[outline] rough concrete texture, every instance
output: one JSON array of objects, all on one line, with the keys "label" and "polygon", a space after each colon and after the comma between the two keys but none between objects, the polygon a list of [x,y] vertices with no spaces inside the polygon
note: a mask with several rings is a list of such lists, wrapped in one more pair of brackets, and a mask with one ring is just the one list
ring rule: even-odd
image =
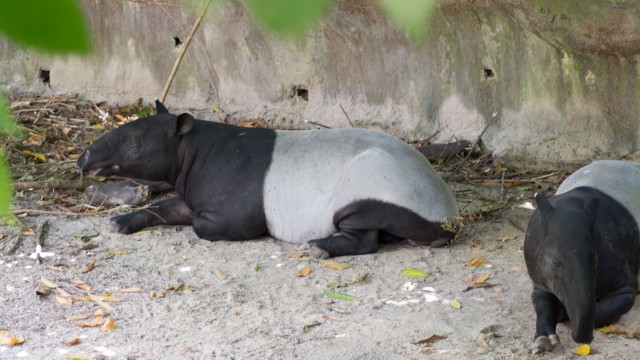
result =
[{"label": "rough concrete texture", "polygon": [[[340,0],[324,20],[295,40],[278,38],[259,27],[239,1],[217,1],[212,5],[178,72],[166,103],[173,110],[187,109],[206,119],[261,120],[267,126],[298,128],[307,120],[333,127],[350,127],[341,105],[355,126],[378,127],[407,139],[425,138],[440,130],[434,140],[475,139],[490,120],[494,110],[500,115],[482,137],[487,147],[508,160],[521,163],[547,165],[623,155],[638,149],[638,57],[640,38],[637,1],[570,1],[559,3],[551,0],[443,1],[429,23],[425,39],[411,42],[372,0]],[[11,90],[60,93],[77,92],[90,99],[126,102],[142,96],[148,102],[159,96],[178,52],[174,44],[174,36],[184,41],[198,11],[177,0],[168,0],[161,5],[151,2],[83,0],[95,45],[92,55],[55,57],[24,50],[0,38],[0,84]],[[38,82],[39,69],[50,70],[50,87]],[[217,114],[210,111],[216,106],[225,112]]]}]

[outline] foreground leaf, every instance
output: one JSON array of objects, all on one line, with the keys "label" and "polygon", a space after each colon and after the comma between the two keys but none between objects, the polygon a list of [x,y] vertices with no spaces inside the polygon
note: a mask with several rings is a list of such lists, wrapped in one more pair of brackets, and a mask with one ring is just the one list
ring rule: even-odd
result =
[{"label": "foreground leaf", "polygon": [[589,345],[587,344],[583,344],[573,349],[575,350],[571,351],[575,354],[582,356],[586,356],[590,354],[591,350]]},{"label": "foreground leaf", "polygon": [[18,337],[14,337],[9,331],[3,330],[1,331],[0,332],[0,345],[3,345],[11,347],[15,345],[18,345],[23,343],[24,342],[24,338]]},{"label": "foreground leaf", "polygon": [[322,291],[328,296],[334,299],[344,301],[354,301],[361,300],[361,298],[349,295],[332,292],[326,289]]},{"label": "foreground leaf", "polygon": [[404,0],[400,1],[396,0],[378,0],[378,2],[394,21],[403,27],[408,34],[413,37],[417,37],[421,35],[425,32],[426,24],[437,5],[437,0]]},{"label": "foreground leaf", "polygon": [[435,334],[434,334],[429,337],[424,339],[417,342],[415,343],[418,345],[422,345],[429,344],[436,341],[447,338],[447,336],[443,336]]},{"label": "foreground leaf", "polygon": [[418,269],[412,268],[408,268],[403,270],[402,269],[402,274],[406,277],[414,279],[422,279],[430,275],[430,273],[429,272]]},{"label": "foreground leaf", "polygon": [[115,321],[112,317],[108,317],[104,323],[101,328],[101,331],[105,332],[108,331],[115,329],[117,326]]},{"label": "foreground leaf", "polygon": [[320,18],[326,14],[333,1],[329,0],[272,0],[268,1],[258,0],[245,0],[244,3],[256,19],[270,30],[283,35],[298,35],[308,27],[316,23]]},{"label": "foreground leaf", "polygon": [[296,272],[296,276],[299,277],[305,277],[309,276],[310,272],[310,268],[309,265],[305,265],[302,269]]},{"label": "foreground leaf", "polygon": [[454,309],[459,310],[461,309],[461,305],[460,302],[455,299],[451,299],[449,302],[449,305],[454,308]]},{"label": "foreground leaf", "polygon": [[0,31],[5,33],[9,37],[16,41],[50,51],[72,52],[85,52],[89,50],[89,39],[87,34],[85,22],[77,1],[71,0],[31,0],[27,1],[3,1],[0,16]]},{"label": "foreground leaf", "polygon": [[44,285],[50,288],[55,288],[59,287],[59,285],[49,280],[43,276],[40,278]]},{"label": "foreground leaf", "polygon": [[67,353],[62,354],[67,358],[71,359],[80,360],[89,360],[93,358],[90,356],[79,354]]},{"label": "foreground leaf", "polygon": [[485,259],[481,257],[472,260],[466,263],[466,266],[474,266],[482,264],[486,262],[486,259]]}]

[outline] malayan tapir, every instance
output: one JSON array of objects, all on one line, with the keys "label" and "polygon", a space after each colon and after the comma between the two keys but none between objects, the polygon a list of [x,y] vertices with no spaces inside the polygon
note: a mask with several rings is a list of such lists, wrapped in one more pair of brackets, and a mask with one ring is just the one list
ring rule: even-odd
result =
[{"label": "malayan tapir", "polygon": [[537,316],[535,338],[532,350],[536,353],[551,351],[559,341],[556,331],[556,323],[569,319],[571,323],[573,340],[578,343],[590,343],[593,339],[593,329],[613,323],[632,308],[638,288],[638,271],[640,263],[640,241],[638,228],[640,219],[640,167],[636,164],[624,161],[602,160],[591,163],[572,174],[562,183],[553,197],[548,198],[538,193],[535,198],[538,208],[530,219],[524,243],[524,255],[528,271],[533,283],[532,301]]},{"label": "malayan tapir", "polygon": [[284,241],[303,244],[312,256],[321,258],[376,252],[379,243],[408,239],[415,244],[444,245],[455,235],[445,223],[456,224],[458,209],[451,191],[425,158],[416,150],[398,139],[378,131],[355,128],[299,131],[281,131],[264,128],[246,128],[194,119],[190,114],[173,115],[157,100],[158,114],[125,124],[95,141],[83,153],[77,161],[77,170],[95,176],[119,175],[126,177],[166,182],[174,186],[176,197],[158,202],[152,207],[112,218],[110,225],[113,231],[128,234],[156,225],[191,225],[197,237],[209,240],[240,240],[253,239],[267,234]]}]

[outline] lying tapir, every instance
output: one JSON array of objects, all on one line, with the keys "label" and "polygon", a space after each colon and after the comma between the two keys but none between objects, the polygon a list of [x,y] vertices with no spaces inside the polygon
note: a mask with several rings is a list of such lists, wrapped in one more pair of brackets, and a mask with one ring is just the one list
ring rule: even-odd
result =
[{"label": "lying tapir", "polygon": [[593,329],[613,323],[632,308],[638,288],[638,271],[640,263],[640,241],[638,228],[640,219],[640,167],[636,164],[622,161],[604,160],[594,162],[580,169],[568,177],[558,189],[556,195],[548,199],[538,193],[535,198],[538,206],[529,223],[524,245],[524,253],[528,271],[533,283],[532,301],[537,315],[535,339],[532,351],[536,353],[551,351],[559,341],[556,331],[556,324],[567,319],[571,321],[573,340],[578,343],[590,343],[593,339]]},{"label": "lying tapir", "polygon": [[376,252],[379,242],[407,239],[419,244],[443,245],[454,235],[450,228],[442,225],[448,220],[455,225],[458,212],[454,198],[447,185],[419,152],[398,139],[377,131],[361,129],[343,129],[300,131],[279,131],[262,128],[245,128],[193,119],[190,114],[172,115],[157,101],[158,114],[126,124],[97,140],[82,154],[76,164],[79,171],[102,176],[117,175],[148,180],[165,181],[174,186],[177,196],[157,203],[152,207],[111,219],[112,230],[122,233],[132,233],[154,225],[191,225],[197,236],[209,240],[240,240],[253,239],[267,234],[287,242],[306,244],[311,255],[322,258]]}]

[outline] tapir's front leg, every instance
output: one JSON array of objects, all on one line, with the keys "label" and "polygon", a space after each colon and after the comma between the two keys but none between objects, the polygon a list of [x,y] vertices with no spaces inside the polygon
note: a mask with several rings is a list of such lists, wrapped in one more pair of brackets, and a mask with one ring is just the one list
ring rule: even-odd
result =
[{"label": "tapir's front leg", "polygon": [[175,197],[167,200],[160,201],[147,208],[129,214],[113,217],[110,224],[110,231],[126,234],[134,233],[148,227],[159,225],[191,225],[194,218],[194,213],[180,197]]},{"label": "tapir's front leg", "polygon": [[597,300],[594,324],[596,328],[606,326],[611,324],[618,320],[621,316],[629,311],[633,306],[636,295],[636,290],[634,290],[632,286],[628,285],[609,294],[604,297]]},{"label": "tapir's front leg", "polygon": [[555,345],[559,343],[559,339],[556,333],[556,326],[565,312],[564,308],[558,298],[551,293],[535,287],[532,294],[532,300],[537,317],[536,324],[536,329],[535,340],[531,350],[535,354],[539,354],[546,351],[552,351]]}]

